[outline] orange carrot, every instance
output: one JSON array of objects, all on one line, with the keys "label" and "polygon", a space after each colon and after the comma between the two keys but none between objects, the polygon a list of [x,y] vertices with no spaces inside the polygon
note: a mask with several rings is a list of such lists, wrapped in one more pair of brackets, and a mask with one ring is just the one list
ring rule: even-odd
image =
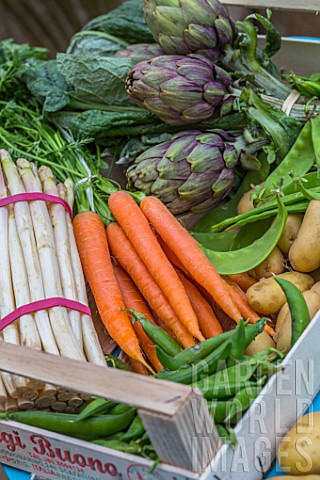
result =
[{"label": "orange carrot", "polygon": [[159,199],[151,196],[143,199],[140,206],[142,211],[160,236],[179,259],[191,277],[211,294],[214,300],[229,317],[237,321],[241,318],[241,314],[236,304],[230,297],[226,282],[220,276],[215,268],[200,249],[197,242],[181,224],[175,218]]},{"label": "orange carrot", "polygon": [[250,287],[256,283],[257,283],[257,280],[245,273],[240,273],[242,274],[231,274],[227,276],[238,285],[242,290],[246,292]]},{"label": "orange carrot", "polygon": [[185,349],[195,344],[193,337],[175,314],[159,286],[157,285],[147,268],[135,250],[132,244],[120,226],[115,223],[110,223],[107,228],[107,236],[111,251],[120,265],[130,276],[142,295],[146,300],[150,307],[172,330],[177,336],[179,342]]},{"label": "orange carrot", "polygon": [[178,269],[177,272],[181,281],[184,286],[191,303],[199,321],[199,324],[201,331],[206,339],[216,336],[224,332],[220,324],[211,307],[195,286],[184,275]]},{"label": "orange carrot", "polygon": [[111,212],[121,226],[154,279],[161,289],[168,300],[172,308],[180,320],[194,337],[201,341],[204,340],[199,328],[198,320],[183,286],[177,274],[161,248],[155,237],[147,220],[134,200],[127,192],[122,191],[118,191],[110,195],[108,203]]},{"label": "orange carrot", "polygon": [[[149,309],[145,303],[143,298],[129,276],[120,266],[113,262],[113,267],[116,279],[119,286],[124,304],[127,309],[132,309],[146,316],[151,322],[155,323],[155,322]],[[157,372],[161,370],[162,366],[158,359],[156,352],[155,345],[146,334],[139,322],[135,322],[133,326],[141,347],[148,359]],[[128,318],[132,317],[130,313]]]},{"label": "orange carrot", "polygon": [[[261,318],[252,308],[248,305],[245,293],[241,289],[235,282],[229,281],[230,296],[238,307],[244,319],[249,319],[249,323],[254,323]],[[273,337],[275,334],[275,332],[267,323],[264,328],[264,331]]]},{"label": "orange carrot", "polygon": [[110,335],[120,347],[129,356],[145,364],[145,361],[137,338],[127,314],[127,313],[120,308],[125,308],[121,296],[112,268],[111,260],[103,222],[97,214],[92,212],[83,212],[76,216],[73,223],[76,241],[83,269],[95,299],[96,304],[102,321]]},{"label": "orange carrot", "polygon": [[138,374],[147,375],[148,375],[148,371],[144,365],[142,363],[131,358],[130,357],[130,362],[134,372]]},{"label": "orange carrot", "polygon": [[188,276],[188,273],[184,266],[179,259],[166,244],[163,239],[159,236],[157,238],[160,245],[170,262],[187,276]]}]

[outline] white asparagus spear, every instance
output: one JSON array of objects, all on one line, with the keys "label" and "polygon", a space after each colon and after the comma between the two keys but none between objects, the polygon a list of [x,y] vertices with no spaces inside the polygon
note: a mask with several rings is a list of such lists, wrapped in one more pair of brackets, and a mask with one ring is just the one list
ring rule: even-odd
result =
[{"label": "white asparagus spear", "polygon": [[0,404],[5,403],[7,401],[8,397],[7,390],[6,392],[5,386],[2,380],[2,378],[0,375]]},{"label": "white asparagus spear", "polygon": [[[32,221],[28,202],[19,202],[14,204],[14,210],[17,228],[19,235],[23,252],[30,290],[31,300],[36,301],[41,300],[45,297],[38,254],[33,229]],[[57,347],[49,319],[47,310],[43,310],[35,313],[35,319],[38,329],[44,351],[48,353],[59,355],[59,351]],[[11,194],[17,194],[26,192],[15,166],[8,152],[1,150],[0,155],[1,162],[7,179],[9,190]]]},{"label": "white asparagus spear", "polygon": [[[89,361],[90,362],[97,365],[106,366],[105,358],[92,320],[88,315],[82,313],[81,318],[85,353]],[[77,247],[76,244],[72,222],[67,212],[65,213],[67,220],[70,247],[72,267],[76,286],[78,301],[88,306],[88,301],[85,280]],[[67,200],[72,209],[74,201],[74,195],[73,184],[71,180],[67,178],[65,185],[59,184],[58,187],[59,196],[65,200]]]},{"label": "white asparagus spear", "polygon": [[[16,391],[16,388],[13,377],[12,375],[6,372],[0,372],[1,373],[0,377],[2,380],[9,396],[11,396],[15,395]],[[0,341],[3,341],[3,336],[1,331],[0,334]],[[1,342],[0,344],[0,349],[1,347]]]},{"label": "white asparagus spear", "polygon": [[68,402],[68,406],[79,407],[83,404],[84,401],[83,400],[80,396],[76,395],[73,395],[71,399]]},{"label": "white asparagus spear", "polygon": [[64,412],[67,407],[68,406],[66,402],[57,401],[52,405],[51,406],[52,410],[55,411],[60,412]]},{"label": "white asparagus spear", "polygon": [[[9,214],[8,207],[1,207],[0,210],[0,310],[2,318],[13,312],[16,308],[12,285],[9,255]],[[3,338],[5,342],[20,345],[20,340],[18,322],[15,321],[3,330]],[[19,394],[27,386],[27,381],[24,377],[13,376],[16,389],[14,396]],[[7,190],[4,179],[2,169],[0,169],[0,198],[7,198]]]},{"label": "white asparagus spear", "polygon": [[[19,237],[18,235],[14,213],[12,204],[9,208],[9,254],[13,287],[16,306],[17,308],[23,305],[29,304],[31,302],[30,293],[24,259]],[[41,350],[42,348],[41,342],[36,324],[33,315],[27,314],[20,317],[19,322],[19,327],[21,344],[30,348]]]},{"label": "white asparagus spear", "polygon": [[4,404],[5,408],[5,412],[10,413],[10,412],[14,412],[18,411],[18,408],[16,399],[9,397],[6,403]]},{"label": "white asparagus spear", "polygon": [[[52,224],[58,260],[59,269],[64,296],[69,299],[78,300],[75,282],[73,274],[71,259],[70,245],[69,241],[66,214],[65,208],[60,204],[51,203],[48,207]],[[50,168],[42,166],[39,170],[42,186],[44,193],[55,196],[59,196],[58,191],[53,174]],[[68,313],[72,329],[80,348],[83,352],[83,343],[82,328],[80,316],[80,312],[69,310]]]},{"label": "white asparagus spear", "polygon": [[17,405],[20,411],[21,410],[30,410],[34,408],[34,402],[31,400],[25,400],[24,398],[18,397],[17,400]]},{"label": "white asparagus spear", "polygon": [[[39,257],[46,298],[59,297],[63,296],[54,240],[53,231],[46,203],[40,200],[30,202],[30,209]],[[66,308],[62,307],[54,307],[49,309],[49,313],[51,324],[60,353],[66,357],[82,361],[86,361],[84,354],[81,351],[73,334],[68,317]],[[39,179],[36,178],[29,162],[24,159],[17,160],[17,166],[25,188],[27,192],[41,191],[41,183],[39,186]]]}]

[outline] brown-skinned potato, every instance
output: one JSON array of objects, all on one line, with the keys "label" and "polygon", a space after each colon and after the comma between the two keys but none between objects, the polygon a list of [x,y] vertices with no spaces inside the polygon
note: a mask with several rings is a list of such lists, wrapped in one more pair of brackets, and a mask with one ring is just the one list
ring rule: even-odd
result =
[{"label": "brown-skinned potato", "polygon": [[286,221],[285,225],[280,238],[277,245],[283,253],[287,256],[292,245],[297,236],[302,223],[303,218],[303,214],[296,213],[298,214],[289,214]]}]

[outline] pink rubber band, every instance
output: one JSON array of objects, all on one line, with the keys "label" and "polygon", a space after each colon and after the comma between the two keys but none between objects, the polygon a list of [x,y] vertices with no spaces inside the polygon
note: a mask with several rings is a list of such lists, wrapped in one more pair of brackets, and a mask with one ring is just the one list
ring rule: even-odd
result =
[{"label": "pink rubber band", "polygon": [[53,203],[58,203],[64,206],[68,213],[71,219],[73,218],[72,210],[68,202],[58,196],[46,194],[42,192],[27,192],[25,193],[17,194],[7,197],[0,199],[0,208],[17,202],[41,200]]},{"label": "pink rubber band", "polygon": [[22,316],[27,314],[31,314],[38,311],[50,308],[57,307],[63,307],[80,312],[87,315],[91,317],[91,312],[89,307],[77,301],[60,297],[54,297],[45,299],[29,303],[18,308],[0,320],[0,331],[1,331],[16,320]]}]

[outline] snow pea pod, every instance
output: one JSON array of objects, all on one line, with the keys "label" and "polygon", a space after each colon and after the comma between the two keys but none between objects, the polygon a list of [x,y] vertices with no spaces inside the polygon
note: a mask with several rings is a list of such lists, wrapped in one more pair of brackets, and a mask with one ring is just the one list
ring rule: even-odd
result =
[{"label": "snow pea pod", "polygon": [[160,346],[166,353],[173,356],[182,350],[181,346],[164,330],[160,327],[156,325],[149,320],[143,315],[139,313],[134,310],[128,309],[128,310],[133,316],[134,320],[139,322],[145,332],[148,336],[155,344]]},{"label": "snow pea pod", "polygon": [[173,371],[178,369],[184,366],[186,366],[186,363],[176,359],[176,358],[168,354],[158,345],[156,345],[156,350],[157,356],[160,362],[164,368],[165,369]]},{"label": "snow pea pod", "polygon": [[211,249],[219,251],[229,251],[236,237],[237,232],[191,232],[192,236],[200,243],[204,246]]},{"label": "snow pea pod", "polygon": [[265,182],[264,187],[265,191],[266,191],[278,185],[280,180],[282,180],[284,186],[291,182],[291,178],[288,172],[292,172],[296,176],[300,176],[306,174],[312,167],[316,161],[315,153],[312,140],[311,122],[309,121],[304,126],[300,132],[294,144],[288,153],[277,167],[268,177]]},{"label": "snow pea pod", "polygon": [[156,374],[156,377],[170,381],[186,384],[190,384],[195,381],[199,379],[203,376],[212,374],[216,370],[220,363],[224,361],[229,357],[231,349],[231,344],[230,340],[227,340],[217,348],[206,357],[202,360],[193,365],[188,365],[179,369],[175,371],[161,371]]},{"label": "snow pea pod", "polygon": [[278,207],[278,213],[274,222],[268,230],[262,237],[255,241],[250,245],[237,250],[225,252],[216,252],[200,246],[200,247],[210,261],[215,267],[220,274],[235,274],[249,271],[254,268],[267,258],[277,244],[285,224],[287,217],[287,211],[280,198],[277,195]]},{"label": "snow pea pod", "polygon": [[136,412],[136,408],[129,408],[131,409],[117,415],[110,414],[91,417],[79,422],[74,422],[75,415],[62,413],[39,411],[25,411],[0,414],[0,420],[10,420],[15,421],[69,436],[89,440],[93,440],[99,437],[105,437],[124,430],[129,426]]},{"label": "snow pea pod", "polygon": [[292,283],[280,278],[275,277],[275,279],[282,289],[285,294],[288,304],[291,315],[292,321],[292,327],[291,346],[293,346],[297,341],[310,322],[311,320],[307,304],[302,294],[298,288]]}]

